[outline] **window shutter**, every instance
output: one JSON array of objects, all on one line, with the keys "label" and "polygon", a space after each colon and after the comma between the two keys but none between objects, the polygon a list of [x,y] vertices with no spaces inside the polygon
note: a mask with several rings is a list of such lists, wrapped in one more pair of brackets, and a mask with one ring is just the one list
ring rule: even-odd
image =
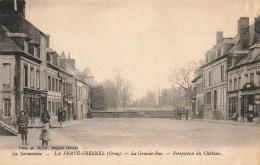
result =
[{"label": "window shutter", "polygon": [[11,74],[10,76],[11,72],[11,69],[10,64],[4,64],[3,67],[3,84],[6,85],[10,85],[11,81],[10,78],[11,80]]}]

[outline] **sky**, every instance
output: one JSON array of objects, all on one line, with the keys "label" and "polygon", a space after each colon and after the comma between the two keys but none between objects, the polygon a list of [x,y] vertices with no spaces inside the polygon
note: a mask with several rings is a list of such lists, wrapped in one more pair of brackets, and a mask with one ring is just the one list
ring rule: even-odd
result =
[{"label": "sky", "polygon": [[59,53],[63,51],[67,54],[70,52],[72,58],[76,58],[76,66],[80,71],[86,67],[90,68],[97,81],[101,82],[113,78],[116,69],[121,70],[122,76],[132,82],[135,88],[134,95],[137,98],[143,96],[148,89],[153,91],[159,88],[168,88],[172,86],[168,79],[171,69],[179,67],[185,67],[186,64],[194,60],[204,60],[204,54],[216,43],[216,31],[224,31],[224,37],[234,37],[237,33],[237,20],[241,17],[249,16],[251,24],[253,19],[259,11],[260,0],[169,0],[27,0],[26,9],[26,18],[35,25],[43,32],[51,35],[51,47]]}]

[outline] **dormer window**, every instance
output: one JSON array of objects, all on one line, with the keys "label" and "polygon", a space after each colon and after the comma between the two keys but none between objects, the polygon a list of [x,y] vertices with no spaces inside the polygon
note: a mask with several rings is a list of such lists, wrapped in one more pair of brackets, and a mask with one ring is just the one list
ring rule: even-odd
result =
[{"label": "dormer window", "polygon": [[50,63],[51,59],[50,55],[51,57],[50,53],[47,53],[46,59],[48,63],[49,61]]},{"label": "dormer window", "polygon": [[38,50],[38,46],[34,41],[33,43],[29,43],[29,54],[33,55],[34,57],[38,57],[39,59]]},{"label": "dormer window", "polygon": [[33,55],[34,57],[34,45],[33,44],[29,44],[29,54]]},{"label": "dormer window", "polygon": [[35,45],[34,48],[34,55],[35,57],[39,57],[38,54],[38,49]]},{"label": "dormer window", "polygon": [[24,41],[24,52],[29,53],[29,46],[28,41]]},{"label": "dormer window", "polygon": [[221,53],[221,48],[217,48],[216,55],[217,53],[217,57],[220,57]]},{"label": "dormer window", "polygon": [[57,66],[58,65],[57,56],[58,55],[54,55],[53,58],[53,64]]}]

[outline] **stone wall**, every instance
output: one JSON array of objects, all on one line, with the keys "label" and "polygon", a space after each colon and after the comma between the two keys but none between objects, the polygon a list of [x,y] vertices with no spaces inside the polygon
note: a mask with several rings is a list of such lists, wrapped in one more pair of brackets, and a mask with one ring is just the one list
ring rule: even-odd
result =
[{"label": "stone wall", "polygon": [[92,116],[95,118],[175,118],[175,112],[173,111],[124,111],[120,112],[106,111],[92,111]]}]

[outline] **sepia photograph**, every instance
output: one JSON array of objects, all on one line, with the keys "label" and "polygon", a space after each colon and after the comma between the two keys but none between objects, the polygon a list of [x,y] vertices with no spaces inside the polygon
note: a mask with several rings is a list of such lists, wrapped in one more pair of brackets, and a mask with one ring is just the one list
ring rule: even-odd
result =
[{"label": "sepia photograph", "polygon": [[132,165],[260,165],[260,0],[0,0],[0,165],[86,165],[115,165],[119,164]]}]

